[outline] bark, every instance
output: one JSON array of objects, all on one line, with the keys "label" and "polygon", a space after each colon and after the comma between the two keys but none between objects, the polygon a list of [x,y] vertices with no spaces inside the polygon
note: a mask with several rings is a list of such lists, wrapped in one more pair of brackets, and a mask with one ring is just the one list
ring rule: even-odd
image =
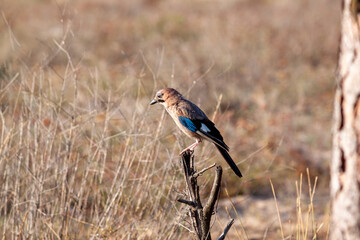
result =
[{"label": "bark", "polygon": [[334,240],[349,239],[360,239],[360,137],[360,46],[359,23],[360,16],[358,7],[360,4],[358,0],[342,0],[342,8],[341,36],[339,52],[337,80],[337,87],[335,95],[334,110],[333,139],[333,155],[331,169],[331,181],[330,185],[331,191],[332,207],[330,239]]}]

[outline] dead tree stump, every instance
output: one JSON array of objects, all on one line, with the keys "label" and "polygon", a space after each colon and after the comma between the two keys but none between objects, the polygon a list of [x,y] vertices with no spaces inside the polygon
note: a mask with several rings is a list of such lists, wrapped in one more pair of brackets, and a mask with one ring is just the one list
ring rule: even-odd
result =
[{"label": "dead tree stump", "polygon": [[[214,164],[198,172],[196,172],[194,165],[194,156],[192,151],[186,151],[181,154],[185,180],[187,187],[187,195],[188,199],[177,198],[178,201],[189,206],[189,214],[191,219],[192,227],[197,239],[202,240],[211,240],[210,228],[211,220],[214,211],[215,205],[218,199],[221,185],[222,174],[222,170],[221,166]],[[212,188],[208,199],[204,207],[203,206],[200,197],[199,190],[200,188],[197,182],[197,178],[204,172],[216,166],[216,173]],[[234,219],[232,219],[224,230],[222,234],[218,239],[225,239],[226,235],[234,221]]]}]

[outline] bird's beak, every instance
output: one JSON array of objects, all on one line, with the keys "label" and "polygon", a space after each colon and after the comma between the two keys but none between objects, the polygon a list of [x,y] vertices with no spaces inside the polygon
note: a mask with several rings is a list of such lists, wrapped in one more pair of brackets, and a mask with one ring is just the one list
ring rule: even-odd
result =
[{"label": "bird's beak", "polygon": [[155,99],[153,99],[150,103],[150,105],[154,105],[155,104],[159,102]]}]

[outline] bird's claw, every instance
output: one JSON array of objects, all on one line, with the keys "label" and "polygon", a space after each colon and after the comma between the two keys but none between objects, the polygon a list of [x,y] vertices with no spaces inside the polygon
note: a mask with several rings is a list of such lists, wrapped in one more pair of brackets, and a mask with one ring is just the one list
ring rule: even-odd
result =
[{"label": "bird's claw", "polygon": [[195,150],[187,148],[183,150],[179,153],[180,156],[184,154],[184,153],[188,151],[191,155],[194,151]]}]

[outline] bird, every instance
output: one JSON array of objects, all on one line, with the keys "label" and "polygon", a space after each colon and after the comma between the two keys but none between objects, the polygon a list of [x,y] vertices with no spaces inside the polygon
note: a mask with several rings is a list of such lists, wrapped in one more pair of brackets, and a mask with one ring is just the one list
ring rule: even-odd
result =
[{"label": "bird", "polygon": [[150,102],[150,106],[158,103],[164,106],[166,110],[175,122],[178,127],[188,136],[197,140],[193,144],[183,150],[180,154],[181,154],[188,150],[192,151],[204,140],[206,140],[213,143],[236,175],[241,178],[242,174],[229,154],[229,147],[225,143],[222,136],[219,131],[215,126],[215,125],[198,106],[188,100],[176,90],[172,88],[165,88],[160,90],[156,93],[154,99]]}]

